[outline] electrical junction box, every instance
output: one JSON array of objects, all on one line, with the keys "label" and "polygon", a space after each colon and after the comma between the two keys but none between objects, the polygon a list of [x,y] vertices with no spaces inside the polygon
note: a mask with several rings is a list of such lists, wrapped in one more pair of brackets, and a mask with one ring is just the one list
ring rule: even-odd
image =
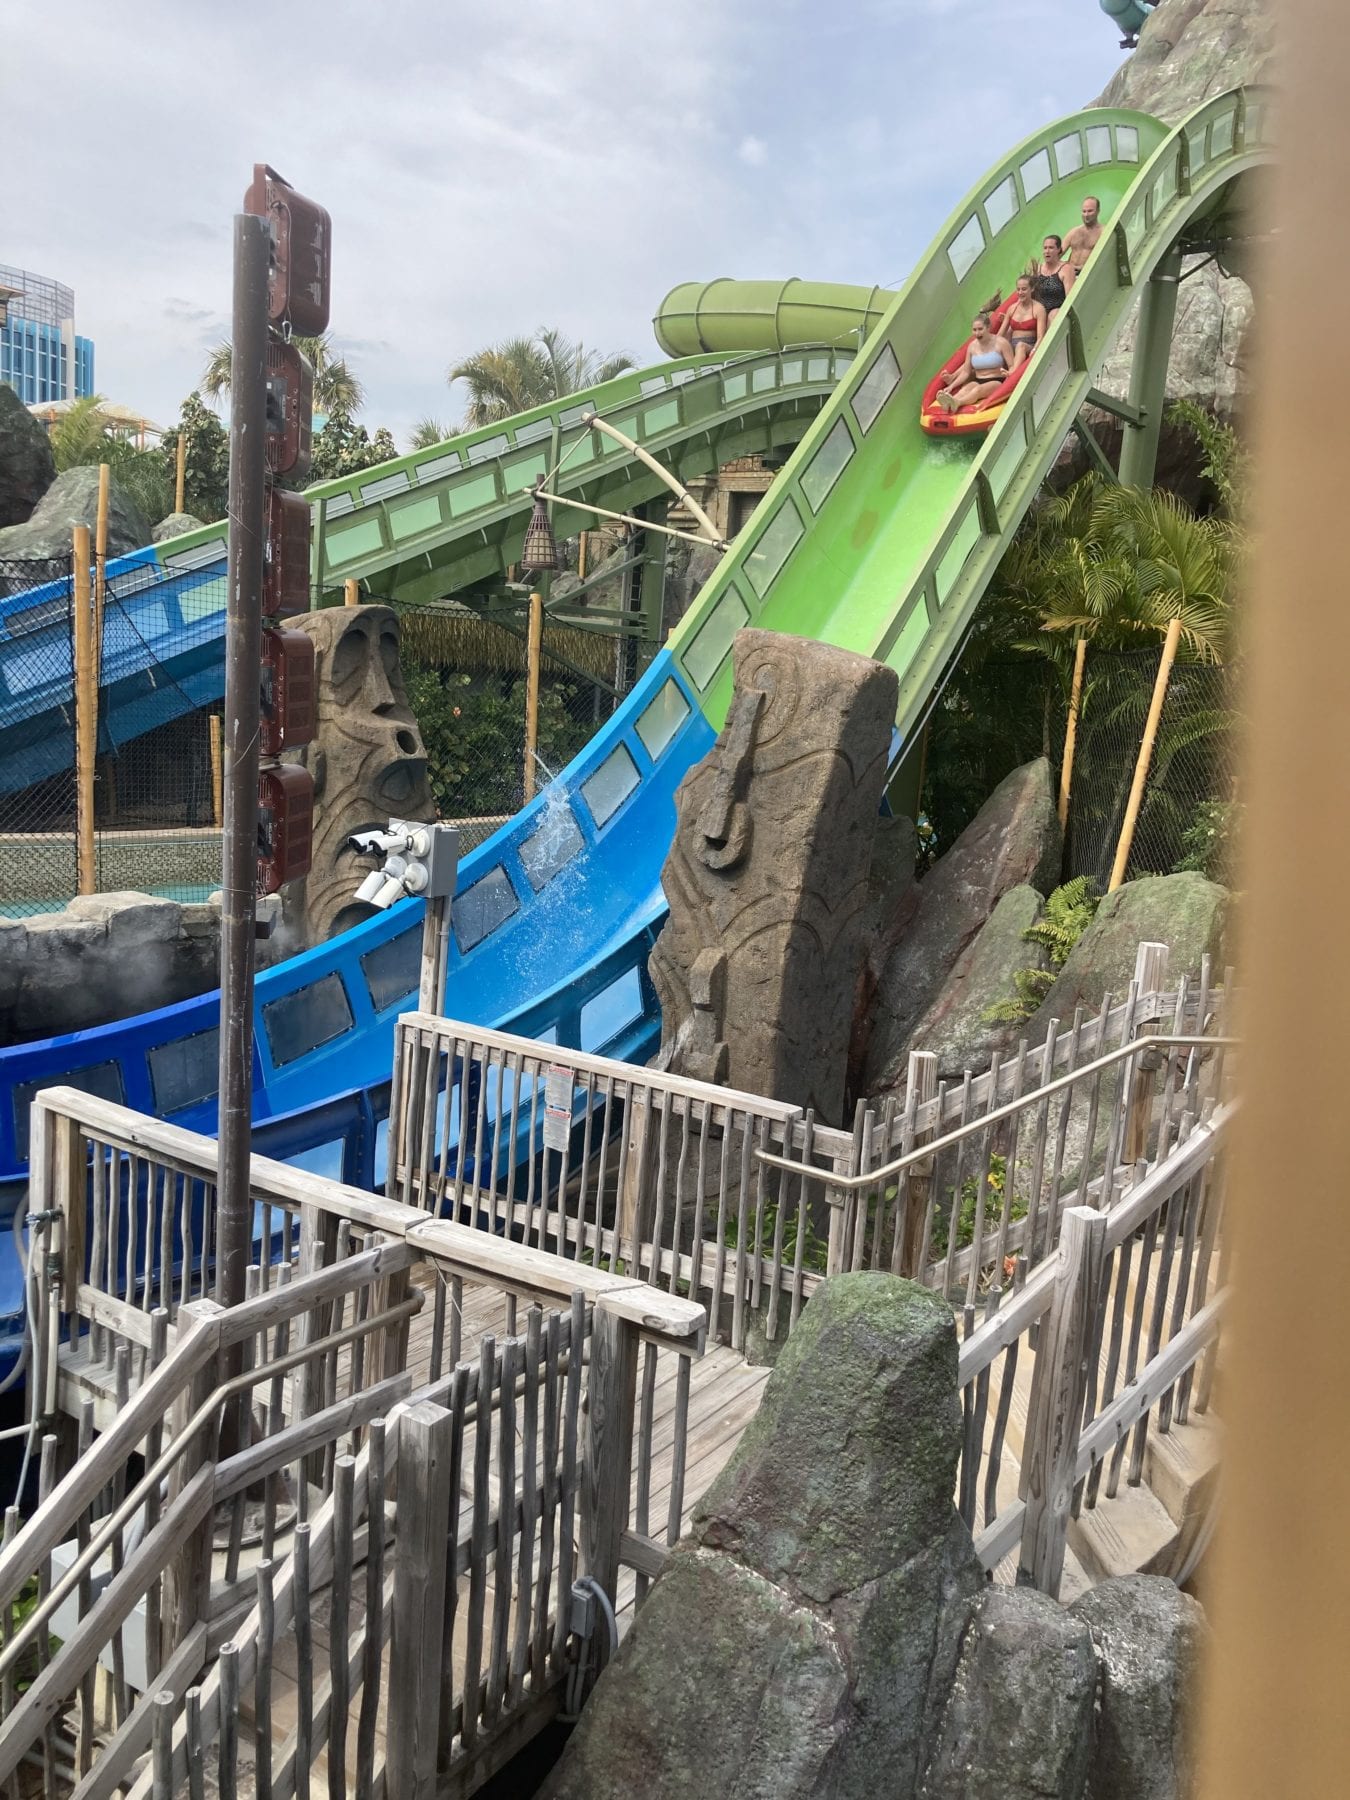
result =
[{"label": "electrical junction box", "polygon": [[288,323],[293,331],[305,336],[319,336],[328,328],[331,290],[331,217],[326,209],[299,193],[269,166],[255,163],[252,182],[245,196],[244,211],[269,219],[272,239],[271,266],[269,274],[269,320],[274,324]]},{"label": "electrical junction box", "polygon": [[289,474],[301,481],[309,474],[311,453],[313,372],[295,341],[284,342],[274,336],[269,339],[267,352],[265,429],[268,467],[274,475]]},{"label": "electrical junction box", "polygon": [[262,610],[266,617],[309,610],[309,597],[311,522],[310,504],[304,495],[272,486],[268,491]]},{"label": "electrical junction box", "polygon": [[314,735],[316,707],[315,648],[312,638],[303,631],[271,628],[264,630],[260,704],[260,754],[265,757],[279,756],[283,751],[308,745]]},{"label": "electrical junction box", "polygon": [[288,763],[261,770],[259,780],[257,887],[260,894],[273,894],[290,881],[307,874],[311,866],[314,796],[312,776],[300,764]]}]

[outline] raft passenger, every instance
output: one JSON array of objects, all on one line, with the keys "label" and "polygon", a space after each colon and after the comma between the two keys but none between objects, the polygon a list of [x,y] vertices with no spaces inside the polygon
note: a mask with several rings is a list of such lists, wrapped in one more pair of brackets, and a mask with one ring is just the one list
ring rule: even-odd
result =
[{"label": "raft passenger", "polygon": [[1068,255],[1064,278],[1066,294],[1081,273],[1101,237],[1103,229],[1100,219],[1100,203],[1096,196],[1087,196],[1081,205],[1082,224],[1073,228],[1063,240]]},{"label": "raft passenger", "polygon": [[1048,318],[1046,306],[1033,294],[1033,277],[1024,273],[1017,278],[1015,294],[1002,322],[1003,335],[1007,338],[1013,349],[1012,369],[1016,369],[1030,357],[1039,344],[1047,328]]},{"label": "raft passenger", "polygon": [[985,398],[1005,380],[1013,365],[1014,350],[1008,340],[992,331],[989,312],[976,313],[972,326],[972,337],[966,348],[962,364],[944,378],[935,397],[935,404],[950,413]]}]

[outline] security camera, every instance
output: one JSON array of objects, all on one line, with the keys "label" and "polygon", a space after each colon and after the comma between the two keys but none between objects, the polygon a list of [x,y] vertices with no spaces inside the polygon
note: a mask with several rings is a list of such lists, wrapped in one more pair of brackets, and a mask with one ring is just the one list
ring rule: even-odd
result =
[{"label": "security camera", "polygon": [[385,847],[385,833],[375,830],[351,834],[346,841],[351,849],[363,855],[373,855],[381,853]]},{"label": "security camera", "polygon": [[373,897],[372,903],[380,910],[385,910],[406,893],[401,878],[391,875],[384,880],[378,892]]},{"label": "security camera", "polygon": [[369,873],[356,891],[355,898],[359,903],[374,904],[385,883],[385,878],[382,870],[374,870]]}]

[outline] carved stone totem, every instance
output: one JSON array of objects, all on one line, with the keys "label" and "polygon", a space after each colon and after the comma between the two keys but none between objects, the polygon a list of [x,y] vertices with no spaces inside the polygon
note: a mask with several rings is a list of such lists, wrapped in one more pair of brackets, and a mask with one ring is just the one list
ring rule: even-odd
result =
[{"label": "carved stone totem", "polygon": [[841,1123],[851,1016],[863,945],[862,928],[875,827],[883,790],[898,686],[894,671],[865,657],[790,636],[748,629],[737,634],[733,651],[735,693],[725,727],[709,755],[684,778],[677,792],[678,831],[662,876],[671,914],[648,961],[664,1014],[658,1067],[811,1108],[824,1122]]},{"label": "carved stone totem", "polygon": [[370,916],[374,909],[355,900],[355,891],[373,864],[348,848],[350,834],[386,825],[391,817],[428,821],[435,818],[424,744],[404,686],[400,663],[398,614],[390,607],[372,604],[351,608],[328,608],[286,621],[288,626],[306,630],[316,645],[317,726],[314,741],[297,756],[315,776],[315,807],[312,869],[307,878],[286,891],[286,916],[310,946],[331,938]]}]

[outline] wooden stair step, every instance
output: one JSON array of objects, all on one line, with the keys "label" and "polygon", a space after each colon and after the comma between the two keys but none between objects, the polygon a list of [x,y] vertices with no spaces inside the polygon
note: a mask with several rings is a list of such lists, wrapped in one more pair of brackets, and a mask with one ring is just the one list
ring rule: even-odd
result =
[{"label": "wooden stair step", "polygon": [[1102,1493],[1095,1508],[1084,1507],[1079,1519],[1069,1521],[1068,1540],[1091,1583],[1126,1574],[1169,1574],[1179,1549],[1180,1529],[1157,1497],[1145,1486],[1130,1487],[1123,1483],[1110,1500]]},{"label": "wooden stair step", "polygon": [[1192,1411],[1186,1425],[1173,1423],[1168,1433],[1160,1433],[1152,1423],[1146,1443],[1143,1467],[1144,1480],[1178,1526],[1208,1511],[1214,1496],[1222,1450],[1222,1427],[1212,1413],[1197,1415]]}]

